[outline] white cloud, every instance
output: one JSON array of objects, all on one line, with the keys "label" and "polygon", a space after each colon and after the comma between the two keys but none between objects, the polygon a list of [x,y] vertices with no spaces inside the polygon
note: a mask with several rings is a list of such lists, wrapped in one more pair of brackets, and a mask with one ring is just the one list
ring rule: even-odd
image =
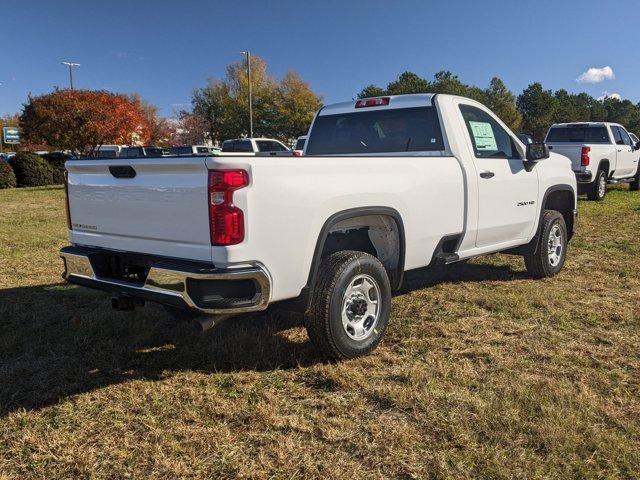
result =
[{"label": "white cloud", "polygon": [[601,101],[607,98],[615,99],[620,100],[622,99],[621,95],[618,93],[610,93],[605,91],[601,96],[597,98],[597,99]]},{"label": "white cloud", "polygon": [[606,66],[601,68],[593,67],[590,68],[579,76],[576,81],[580,83],[599,83],[605,80],[610,80],[615,78],[614,72],[610,66]]}]

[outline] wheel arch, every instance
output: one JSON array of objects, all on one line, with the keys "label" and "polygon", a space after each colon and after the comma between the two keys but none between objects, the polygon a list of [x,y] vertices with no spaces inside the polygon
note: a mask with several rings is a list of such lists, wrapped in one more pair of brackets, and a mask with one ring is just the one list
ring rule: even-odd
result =
[{"label": "wheel arch", "polygon": [[392,289],[397,289],[401,286],[404,273],[405,252],[406,244],[404,226],[400,213],[391,207],[377,206],[372,207],[358,207],[345,210],[336,213],[330,216],[324,223],[318,235],[315,247],[305,290],[310,291],[316,283],[319,267],[323,257],[323,252],[332,229],[340,223],[352,219],[360,217],[379,216],[391,219],[395,224],[398,237],[398,255],[396,268],[390,272],[390,278]]},{"label": "wheel arch", "polygon": [[599,162],[597,171],[602,170],[606,172],[608,178],[611,174],[611,163],[609,159],[607,158],[602,158]]},{"label": "wheel arch", "polygon": [[576,198],[577,193],[571,185],[567,184],[560,184],[549,187],[544,194],[538,221],[538,229],[545,210],[555,210],[561,213],[566,223],[569,239],[573,236],[576,211]]}]

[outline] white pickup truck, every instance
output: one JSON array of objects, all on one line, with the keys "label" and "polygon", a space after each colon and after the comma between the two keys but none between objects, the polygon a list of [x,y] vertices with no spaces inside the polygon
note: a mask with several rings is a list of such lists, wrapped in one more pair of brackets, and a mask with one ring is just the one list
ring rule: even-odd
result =
[{"label": "white pickup truck", "polygon": [[579,187],[579,193],[586,193],[590,200],[602,200],[606,195],[608,183],[618,183],[623,182],[630,183],[630,189],[637,191],[640,186],[640,144],[634,142],[625,128],[619,124],[603,122],[590,122],[586,123],[562,123],[552,125],[547,133],[545,140],[551,151],[568,157],[572,163],[572,168],[576,175]]},{"label": "white pickup truck", "polygon": [[221,152],[226,156],[244,156],[253,154],[266,153],[291,152],[283,143],[275,139],[263,138],[239,138],[226,140],[221,144]]},{"label": "white pickup truck", "polygon": [[75,160],[66,162],[70,245],[61,250],[68,282],[110,292],[115,309],[129,309],[148,300],[164,304],[170,312],[199,314],[202,326],[214,324],[218,317],[266,309],[268,305],[305,312],[305,321],[311,340],[330,358],[350,358],[371,352],[383,336],[389,321],[392,291],[400,288],[405,271],[431,265],[452,263],[483,254],[503,251],[524,256],[527,269],[533,277],[553,276],[563,268],[576,214],[576,181],[568,158],[550,153],[544,144],[524,145],[489,109],[472,100],[456,96],[421,94],[364,99],[323,107],[312,122],[303,157],[172,157],[125,160]]}]

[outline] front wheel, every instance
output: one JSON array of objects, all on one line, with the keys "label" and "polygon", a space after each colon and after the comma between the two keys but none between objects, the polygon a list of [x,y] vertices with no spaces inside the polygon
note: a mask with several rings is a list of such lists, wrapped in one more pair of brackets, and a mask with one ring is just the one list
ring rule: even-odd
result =
[{"label": "front wheel", "polygon": [[326,358],[335,360],[353,358],[368,354],[375,349],[385,333],[389,321],[391,298],[391,289],[388,275],[380,261],[372,255],[358,251],[341,251],[332,254],[321,262],[318,278],[309,307],[305,315],[305,323],[310,339]]},{"label": "front wheel", "polygon": [[566,257],[568,237],[566,224],[563,217],[559,212],[551,210],[545,210],[542,217],[537,240],[530,248],[528,252],[524,255],[525,264],[528,272],[535,278],[551,277],[555,275],[563,268]]},{"label": "front wheel", "polygon": [[630,190],[632,191],[636,191],[640,190],[640,165],[638,165],[638,170],[633,180],[630,184]]},{"label": "front wheel", "polygon": [[607,178],[605,170],[599,170],[594,181],[587,189],[587,196],[589,200],[602,201],[606,195],[607,191]]}]

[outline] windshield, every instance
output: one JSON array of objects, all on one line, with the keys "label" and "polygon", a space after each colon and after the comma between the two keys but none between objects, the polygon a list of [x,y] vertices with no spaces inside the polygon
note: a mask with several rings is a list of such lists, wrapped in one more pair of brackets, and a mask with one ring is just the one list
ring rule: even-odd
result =
[{"label": "windshield", "polygon": [[552,127],[549,131],[546,140],[549,143],[559,143],[563,142],[572,143],[590,143],[595,144],[600,143],[605,144],[610,142],[609,136],[606,127],[602,126],[574,126],[570,127]]},{"label": "windshield", "polygon": [[331,115],[321,115],[317,117],[310,132],[306,151],[307,155],[376,153],[418,151],[438,151],[444,149],[439,121],[434,107],[414,107],[408,108],[374,110]]}]

